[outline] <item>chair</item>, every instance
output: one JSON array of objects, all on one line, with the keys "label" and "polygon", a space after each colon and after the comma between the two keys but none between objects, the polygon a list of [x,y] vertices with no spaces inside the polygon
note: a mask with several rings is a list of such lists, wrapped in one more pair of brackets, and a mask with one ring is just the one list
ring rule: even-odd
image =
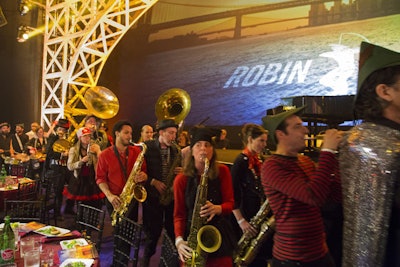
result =
[{"label": "chair", "polygon": [[113,262],[112,266],[117,267],[123,267],[132,266],[136,267],[138,264],[138,259],[142,232],[143,230],[141,225],[125,217],[117,218],[118,222],[115,227],[114,232],[114,243]]},{"label": "chair", "polygon": [[38,185],[38,195],[37,199],[43,201],[44,205],[43,209],[44,209],[45,220],[47,224],[51,224],[50,221],[52,218],[54,221],[54,225],[57,226],[57,216],[55,198],[55,193],[52,179],[45,179],[41,181],[37,181]]},{"label": "chair", "polygon": [[79,231],[85,233],[84,237],[89,239],[96,244],[96,248],[99,253],[101,249],[102,238],[104,226],[105,214],[103,210],[87,205],[80,203],[78,205],[78,210],[76,220],[77,227]]},{"label": "chair", "polygon": [[38,182],[33,180],[34,181],[23,183],[18,183],[18,199],[21,200],[37,200],[38,198]]},{"label": "chair", "polygon": [[163,235],[163,240],[161,248],[161,255],[160,260],[159,267],[179,267],[179,256],[176,248],[174,243],[168,235],[165,229],[164,228]]},{"label": "chair", "polygon": [[7,200],[7,198],[4,202],[4,208],[5,215],[9,215],[11,221],[26,222],[36,221],[39,222],[44,223],[45,219],[44,212],[44,202],[40,200]]}]

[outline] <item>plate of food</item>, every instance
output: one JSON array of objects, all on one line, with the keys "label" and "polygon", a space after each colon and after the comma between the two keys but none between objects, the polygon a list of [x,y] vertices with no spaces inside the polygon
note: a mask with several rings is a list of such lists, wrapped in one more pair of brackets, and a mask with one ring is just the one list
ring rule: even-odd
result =
[{"label": "plate of food", "polygon": [[54,236],[58,236],[66,234],[70,232],[70,230],[58,227],[47,225],[49,226],[47,226],[34,230],[34,232],[40,234],[51,237]]},{"label": "plate of food", "polygon": [[60,267],[89,267],[94,263],[94,259],[78,259],[71,258],[67,259],[61,263]]},{"label": "plate of food", "polygon": [[79,238],[75,239],[69,240],[64,240],[60,242],[62,249],[71,249],[82,246],[88,245],[88,242],[83,238]]}]

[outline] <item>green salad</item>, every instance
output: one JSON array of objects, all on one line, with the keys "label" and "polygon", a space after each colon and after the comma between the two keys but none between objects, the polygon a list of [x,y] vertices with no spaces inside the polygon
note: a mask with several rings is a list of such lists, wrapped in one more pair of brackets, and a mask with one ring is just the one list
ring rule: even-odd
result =
[{"label": "green salad", "polygon": [[86,267],[85,263],[83,262],[71,262],[73,263],[69,263],[64,267]]},{"label": "green salad", "polygon": [[50,227],[49,227],[42,229],[37,230],[37,232],[42,233],[48,235],[56,235],[60,234],[60,232],[56,227],[52,226]]}]

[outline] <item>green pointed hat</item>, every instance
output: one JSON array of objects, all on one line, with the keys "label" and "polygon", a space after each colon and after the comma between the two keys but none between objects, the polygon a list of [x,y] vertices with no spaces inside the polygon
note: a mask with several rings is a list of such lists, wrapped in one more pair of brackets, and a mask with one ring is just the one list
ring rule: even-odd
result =
[{"label": "green pointed hat", "polygon": [[359,66],[358,79],[357,94],[358,94],[361,86],[367,77],[375,71],[384,68],[392,66],[400,65],[400,53],[366,42],[362,42],[360,49]]},{"label": "green pointed hat", "polygon": [[274,147],[276,146],[277,142],[275,136],[275,132],[278,127],[284,120],[292,115],[296,115],[300,113],[306,106],[302,106],[302,107],[292,109],[276,114],[272,115],[268,115],[262,118],[263,126],[267,131],[268,129],[268,143]]}]

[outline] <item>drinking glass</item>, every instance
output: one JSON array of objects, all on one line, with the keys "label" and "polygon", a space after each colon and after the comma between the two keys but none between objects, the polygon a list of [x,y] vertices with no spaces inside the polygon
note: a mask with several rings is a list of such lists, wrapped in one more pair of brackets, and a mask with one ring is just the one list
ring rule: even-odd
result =
[{"label": "drinking glass", "polygon": [[50,249],[45,249],[41,251],[40,256],[40,266],[43,267],[49,267],[53,266],[54,251]]},{"label": "drinking glass", "polygon": [[22,238],[20,241],[20,257],[23,258],[26,251],[29,251],[34,249],[34,239],[32,238]]},{"label": "drinking glass", "polygon": [[15,249],[18,250],[18,244],[20,239],[19,236],[19,227],[17,227],[13,228],[13,229],[15,240]]},{"label": "drinking glass", "polygon": [[40,251],[37,249],[32,249],[34,250],[25,251],[24,254],[24,267],[40,267]]}]

